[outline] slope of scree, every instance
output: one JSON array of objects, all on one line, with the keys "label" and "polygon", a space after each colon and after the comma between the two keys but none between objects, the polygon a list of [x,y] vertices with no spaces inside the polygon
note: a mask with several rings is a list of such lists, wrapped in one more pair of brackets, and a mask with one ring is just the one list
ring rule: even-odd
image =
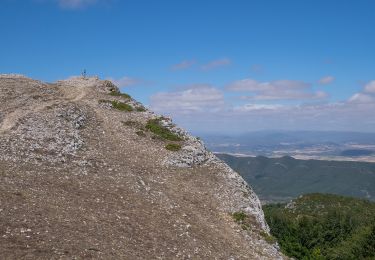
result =
[{"label": "slope of scree", "polygon": [[110,82],[92,78],[73,78],[50,84],[17,75],[0,75],[0,253],[3,259],[75,259],[79,258],[114,259],[275,259],[284,258],[269,238],[269,231],[257,196],[241,177],[206,149],[201,141],[174,125],[170,119],[156,115],[127,95],[123,94]]}]

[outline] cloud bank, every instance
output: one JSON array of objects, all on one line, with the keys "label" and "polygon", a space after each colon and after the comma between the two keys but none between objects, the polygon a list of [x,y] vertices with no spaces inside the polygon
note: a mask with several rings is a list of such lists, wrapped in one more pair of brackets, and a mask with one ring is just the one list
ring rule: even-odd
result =
[{"label": "cloud bank", "polygon": [[323,99],[329,97],[325,92],[321,91],[311,92],[311,84],[300,81],[292,80],[279,80],[268,82],[259,82],[255,80],[251,79],[244,79],[233,82],[227,86],[227,90],[241,92],[250,92],[252,95],[242,96],[243,99],[254,100],[298,100],[319,99]]},{"label": "cloud bank", "polygon": [[352,103],[367,104],[371,103],[375,103],[375,80],[373,81],[371,81],[365,85],[362,91],[354,94],[349,100]]},{"label": "cloud bank", "polygon": [[[268,129],[294,130],[374,131],[375,127],[375,118],[372,113],[375,109],[375,81],[370,82],[364,86],[362,90],[346,100],[333,102],[329,102],[325,99],[326,95],[311,91],[310,84],[299,81],[284,80],[268,82],[259,82],[249,79],[234,82],[223,89],[218,88],[211,85],[197,85],[189,86],[182,90],[158,93],[151,97],[150,107],[157,112],[169,115],[176,119],[179,124],[198,133],[216,132],[225,133],[230,133],[252,131]],[[241,104],[232,103],[235,98],[231,94],[247,91],[254,92],[257,98],[243,99]],[[297,104],[291,104],[279,102],[284,99],[298,98],[301,102]],[[311,103],[302,103],[306,98]],[[267,99],[259,98],[265,95],[268,95]]]},{"label": "cloud bank", "polygon": [[189,86],[182,90],[173,92],[163,92],[155,94],[151,98],[151,107],[155,108],[158,112],[166,112],[168,111],[174,113],[179,112],[177,113],[187,114],[199,112],[199,113],[212,112],[216,112],[220,110],[225,106],[224,101],[224,97],[223,93],[219,90],[207,84],[201,84],[197,85],[193,85]]}]

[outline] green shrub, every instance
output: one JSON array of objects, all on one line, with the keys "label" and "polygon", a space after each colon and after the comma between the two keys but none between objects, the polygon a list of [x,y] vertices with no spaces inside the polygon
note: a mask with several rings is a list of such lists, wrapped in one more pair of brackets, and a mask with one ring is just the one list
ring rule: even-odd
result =
[{"label": "green shrub", "polygon": [[160,119],[151,119],[147,122],[146,126],[146,130],[147,129],[156,135],[164,139],[172,141],[182,141],[182,138],[176,134],[173,133],[168,129],[160,124]]},{"label": "green shrub", "polygon": [[234,212],[232,215],[232,216],[236,223],[237,223],[241,224],[247,217],[247,215],[243,212]]},{"label": "green shrub", "polygon": [[257,228],[257,225],[255,220],[244,212],[240,211],[238,212],[234,212],[232,215],[232,217],[236,223],[240,225],[244,230],[248,230],[252,227]]},{"label": "green shrub", "polygon": [[117,101],[111,101],[111,103],[113,107],[113,108],[117,109],[121,111],[126,111],[130,112],[133,111],[133,107],[125,103],[124,103]]},{"label": "green shrub", "polygon": [[147,110],[142,106],[140,106],[136,108],[136,111],[139,112],[144,112]]},{"label": "green shrub", "polygon": [[267,242],[270,244],[272,244],[276,243],[277,239],[276,241],[276,238],[269,234],[263,231],[260,233],[261,235],[266,241]]},{"label": "green shrub", "polygon": [[112,96],[119,96],[127,99],[131,99],[131,96],[129,94],[116,92],[115,93],[114,91],[109,94]]},{"label": "green shrub", "polygon": [[174,151],[179,151],[181,149],[181,145],[180,144],[170,143],[165,146],[165,147],[167,150]]}]

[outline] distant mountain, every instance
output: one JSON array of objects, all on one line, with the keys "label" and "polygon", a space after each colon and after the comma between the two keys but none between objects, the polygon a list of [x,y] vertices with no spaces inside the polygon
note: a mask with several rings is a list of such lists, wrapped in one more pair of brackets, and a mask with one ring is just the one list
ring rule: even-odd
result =
[{"label": "distant mountain", "polygon": [[223,135],[201,135],[209,149],[215,152],[255,156],[260,155],[271,157],[292,156],[299,159],[348,160],[375,162],[375,133],[344,132],[324,131],[261,131],[257,132],[250,132],[245,134],[229,136]]},{"label": "distant mountain", "polygon": [[236,143],[255,146],[261,145],[262,146],[273,146],[279,144],[297,143],[301,144],[332,143],[338,144],[347,143],[358,143],[375,144],[375,133],[350,132],[332,131],[286,131],[269,130],[263,131],[250,132],[242,134],[233,135],[205,134],[200,136],[205,139],[207,143],[211,144],[220,143]]},{"label": "distant mountain", "polygon": [[375,163],[338,161],[308,160],[298,160],[288,156],[277,158],[268,158],[263,156],[251,157],[238,157],[226,154],[217,154],[217,156],[223,160],[233,169],[242,175],[242,176],[253,188],[263,203],[272,202],[285,202],[302,194],[319,192],[322,193],[331,193],[375,200]]}]

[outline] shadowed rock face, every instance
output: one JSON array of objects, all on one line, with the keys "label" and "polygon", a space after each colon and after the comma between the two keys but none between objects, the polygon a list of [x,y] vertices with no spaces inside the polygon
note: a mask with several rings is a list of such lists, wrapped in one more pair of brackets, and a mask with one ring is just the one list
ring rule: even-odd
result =
[{"label": "shadowed rock face", "polygon": [[[171,119],[159,116],[146,109],[139,102],[119,93],[118,88],[108,81],[102,81],[97,78],[74,78],[49,84],[16,75],[0,75],[0,254],[6,259],[61,259],[83,258],[114,259],[276,259],[282,257],[275,247],[267,243],[263,238],[268,231],[258,198],[241,177],[206,149],[201,141],[174,125]],[[150,120],[154,120],[162,130],[179,138],[171,141],[146,127]],[[244,212],[247,217],[246,230],[231,217],[234,212]],[[165,148],[170,142],[182,148],[174,152]]]}]

